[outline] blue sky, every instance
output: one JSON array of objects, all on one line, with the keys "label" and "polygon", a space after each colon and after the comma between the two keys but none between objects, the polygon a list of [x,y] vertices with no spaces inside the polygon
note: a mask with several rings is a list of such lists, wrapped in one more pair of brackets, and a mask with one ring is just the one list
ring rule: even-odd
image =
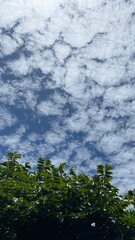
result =
[{"label": "blue sky", "polygon": [[24,161],[29,160],[34,165],[36,160],[39,156],[50,157],[54,164],[67,161],[69,165],[76,168],[78,172],[89,174],[94,170],[97,164],[107,163],[114,167],[114,184],[120,187],[122,192],[135,187],[135,97],[135,0],[130,1],[112,0],[17,0],[0,0],[0,7],[0,147],[0,155],[3,160],[8,151],[16,151],[22,154]]}]

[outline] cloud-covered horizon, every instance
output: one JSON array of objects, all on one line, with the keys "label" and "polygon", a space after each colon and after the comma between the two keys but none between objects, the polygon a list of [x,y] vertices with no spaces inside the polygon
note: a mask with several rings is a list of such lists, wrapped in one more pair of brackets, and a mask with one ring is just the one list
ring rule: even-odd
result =
[{"label": "cloud-covered horizon", "polygon": [[26,0],[1,0],[0,7],[0,129],[1,133],[0,142],[1,147],[0,154],[2,159],[7,151],[17,151],[33,163],[36,157],[50,157],[55,164],[66,161],[78,171],[90,174],[97,164],[104,163],[112,165],[114,169],[114,183],[120,187],[123,192],[134,187],[135,163],[134,157],[135,153],[135,33],[135,0],[129,1],[116,0],[112,1],[106,0],[69,0],[45,0]]}]

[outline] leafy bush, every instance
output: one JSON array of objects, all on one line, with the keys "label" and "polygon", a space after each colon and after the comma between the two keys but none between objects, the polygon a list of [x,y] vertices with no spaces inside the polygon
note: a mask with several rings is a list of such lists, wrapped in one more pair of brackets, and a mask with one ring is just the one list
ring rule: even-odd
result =
[{"label": "leafy bush", "polygon": [[73,168],[70,168],[68,172],[63,171],[67,163],[62,163],[57,167],[54,166],[48,158],[38,158],[36,170],[31,169],[29,162],[26,162],[24,166],[17,161],[21,157],[19,153],[13,152],[15,153],[9,153],[7,161],[0,163],[0,239],[3,240],[41,240],[45,239],[50,240],[86,240],[100,240],[104,239],[111,240],[129,240],[135,238],[135,209],[129,210],[128,206],[135,205],[135,193],[134,189],[123,195],[119,195],[119,189],[112,185],[112,167],[108,165],[97,165],[97,173],[91,177],[84,174],[77,174]]}]

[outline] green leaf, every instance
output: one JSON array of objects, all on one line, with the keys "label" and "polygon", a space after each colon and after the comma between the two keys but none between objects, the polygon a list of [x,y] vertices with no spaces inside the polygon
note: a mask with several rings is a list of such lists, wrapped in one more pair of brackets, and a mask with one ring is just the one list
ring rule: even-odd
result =
[{"label": "green leaf", "polygon": [[21,158],[21,155],[19,153],[15,152],[9,152],[8,155],[8,160],[11,161],[15,161],[20,158]]}]

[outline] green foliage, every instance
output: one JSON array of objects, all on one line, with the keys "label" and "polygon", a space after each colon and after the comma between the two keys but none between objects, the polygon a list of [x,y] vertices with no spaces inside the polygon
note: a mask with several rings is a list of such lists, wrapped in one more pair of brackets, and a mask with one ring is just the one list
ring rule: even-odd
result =
[{"label": "green foliage", "polygon": [[7,161],[0,163],[0,239],[3,240],[41,240],[45,239],[52,240],[72,240],[79,239],[100,240],[104,239],[111,240],[127,240],[134,239],[135,235],[135,209],[130,210],[127,206],[135,206],[135,192],[132,190],[122,196],[119,193],[119,189],[112,185],[112,167],[108,165],[97,165],[97,173],[91,177],[84,174],[77,174],[73,168],[70,168],[68,172],[65,172],[66,163],[62,163],[57,167],[54,166],[48,158],[39,158],[37,162],[37,166],[36,170],[32,170],[28,161],[23,165],[18,162],[22,155],[16,153],[9,153]]}]

